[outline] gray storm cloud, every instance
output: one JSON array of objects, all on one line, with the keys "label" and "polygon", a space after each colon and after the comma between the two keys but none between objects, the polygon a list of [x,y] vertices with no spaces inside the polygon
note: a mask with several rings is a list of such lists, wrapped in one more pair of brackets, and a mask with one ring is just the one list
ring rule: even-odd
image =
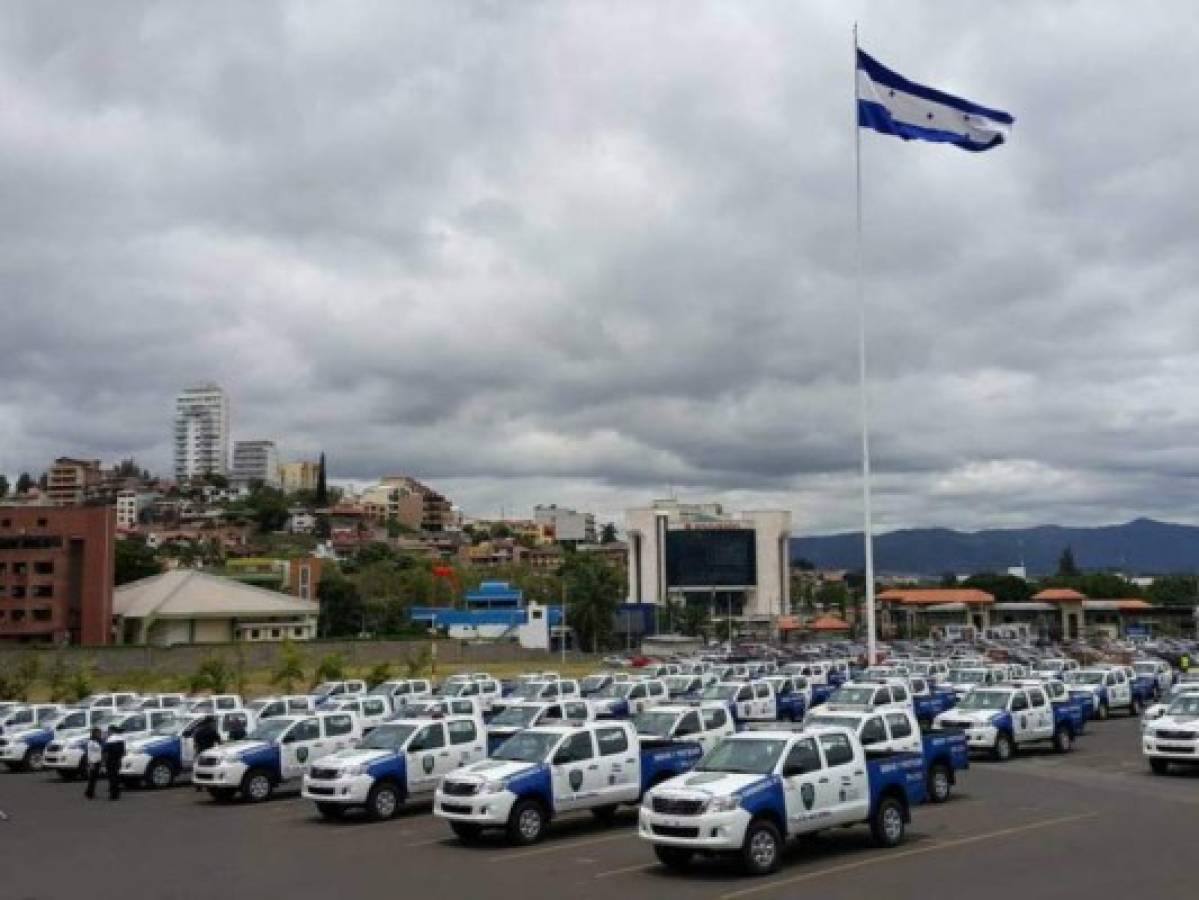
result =
[{"label": "gray storm cloud", "polygon": [[1183,35],[1199,26],[1195,4],[1165,3],[1134,12],[1118,2],[888,5],[834,2],[428,2],[417,3],[7,4],[0,21],[0,470],[42,470],[55,455],[134,456],[165,471],[172,397],[186,383],[215,378],[232,393],[235,436],[275,438],[288,458],[328,451],[335,476],[362,480],[389,471],[408,471],[443,487],[471,513],[526,512],[537,501],[582,505],[608,516],[663,492],[794,509],[802,533],[854,527],[859,517],[852,240],[851,21],[858,19],[871,52],[909,76],[1016,113],[1013,142],[981,156],[863,134],[878,514],[883,526],[1105,522],[1142,514],[1194,521],[1199,434],[1196,175],[1188,160],[1199,122],[1188,114],[1197,65]]}]

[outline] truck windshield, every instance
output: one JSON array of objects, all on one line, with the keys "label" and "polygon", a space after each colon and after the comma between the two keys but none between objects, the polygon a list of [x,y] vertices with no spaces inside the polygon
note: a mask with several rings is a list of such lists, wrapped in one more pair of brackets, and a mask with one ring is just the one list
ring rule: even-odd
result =
[{"label": "truck windshield", "polygon": [[543,762],[560,740],[561,735],[557,734],[525,731],[518,733],[502,744],[492,756],[493,759],[527,762]]},{"label": "truck windshield", "polygon": [[520,706],[514,705],[506,708],[491,719],[488,724],[492,726],[505,726],[526,727],[532,723],[542,708],[535,706]]},{"label": "truck windshield", "polygon": [[875,691],[874,687],[864,687],[844,686],[836,691],[828,701],[830,703],[857,706],[869,706],[874,702]]},{"label": "truck windshield", "polygon": [[589,676],[581,681],[581,691],[584,693],[593,693],[601,690],[608,681],[607,676]]},{"label": "truck windshield", "polygon": [[250,740],[272,743],[278,740],[295,722],[291,719],[269,719],[260,723],[249,736]]},{"label": "truck windshield", "polygon": [[785,740],[769,739],[732,739],[724,741],[711,750],[696,766],[696,771],[706,771],[739,774],[753,774],[764,775],[773,771],[787,743]]},{"label": "truck windshield", "polygon": [[966,695],[957,708],[967,710],[1001,710],[1006,709],[1008,701],[1011,695],[1008,691],[976,690]]},{"label": "truck windshield", "polygon": [[409,724],[383,724],[374,729],[359,745],[362,749],[396,750],[401,748],[408,739],[416,730],[417,726]]},{"label": "truck windshield", "polygon": [[1180,717],[1199,716],[1199,693],[1187,693],[1178,697],[1170,703],[1166,711],[1167,715]]},{"label": "truck windshield", "polygon": [[334,682],[322,682],[313,689],[312,694],[319,696],[324,696],[332,694],[335,689],[339,687],[338,683]]},{"label": "truck windshield", "polygon": [[693,689],[693,679],[689,676],[670,676],[665,679],[668,692],[672,695],[683,694]]},{"label": "truck windshield", "polygon": [[971,684],[982,683],[986,681],[987,675],[985,670],[956,670],[949,673],[949,680],[951,683],[964,684]]},{"label": "truck windshield", "polygon": [[808,718],[805,724],[815,726],[840,726],[855,729],[859,726],[860,720],[854,717],[827,715],[818,715]]},{"label": "truck windshield", "polygon": [[187,720],[179,719],[168,719],[158,724],[152,731],[152,734],[158,736],[175,736],[183,732],[189,723]]},{"label": "truck windshield", "polygon": [[650,710],[640,713],[634,717],[633,722],[638,735],[648,737],[667,738],[679,717],[679,712],[663,712]]},{"label": "truck windshield", "polygon": [[1099,671],[1078,671],[1067,674],[1066,679],[1069,683],[1092,685],[1102,684],[1107,672]]},{"label": "truck windshield", "polygon": [[632,689],[633,684],[627,683],[613,683],[602,689],[597,695],[601,698],[626,698]]},{"label": "truck windshield", "polygon": [[702,699],[707,700],[729,700],[734,698],[742,686],[737,684],[713,684],[704,689],[701,695]]}]

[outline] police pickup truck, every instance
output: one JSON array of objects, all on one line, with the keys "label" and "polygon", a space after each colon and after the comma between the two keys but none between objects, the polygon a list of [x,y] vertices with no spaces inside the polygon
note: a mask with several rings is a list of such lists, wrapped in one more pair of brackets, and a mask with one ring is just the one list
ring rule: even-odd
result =
[{"label": "police pickup truck", "polygon": [[183,715],[188,715],[205,713],[210,714],[217,712],[243,709],[244,705],[241,696],[236,694],[214,694],[189,699],[178,711]]},{"label": "police pickup truck", "polygon": [[965,736],[959,732],[923,732],[915,714],[908,710],[891,710],[880,712],[816,712],[804,725],[812,728],[836,726],[852,729],[869,755],[885,752],[914,752],[922,756],[927,799],[935,804],[948,800],[958,772],[969,768],[969,749]]},{"label": "police pickup truck", "polygon": [[666,685],[669,698],[675,700],[681,697],[692,696],[697,696],[709,685],[715,682],[715,675],[693,674],[681,674],[665,677],[664,681]]},{"label": "police pickup truck", "polygon": [[359,720],[364,735],[369,734],[374,728],[393,717],[393,713],[386,699],[379,696],[359,695],[351,698],[329,699],[324,701],[317,707],[320,712],[346,712],[354,714]]},{"label": "police pickup truck", "polygon": [[494,752],[502,743],[516,733],[526,728],[541,725],[560,724],[564,722],[580,723],[595,720],[593,708],[586,700],[578,699],[559,701],[523,701],[510,704],[487,721],[487,753]]},{"label": "police pickup truck", "polygon": [[671,868],[684,869],[697,854],[735,857],[749,874],[764,875],[777,869],[785,840],[834,827],[868,823],[877,843],[890,848],[902,842],[912,806],[924,801],[924,764],[918,753],[899,753],[869,759],[851,728],[821,727],[801,731],[749,731],[730,736],[703,758],[694,771],[653,788],[644,796],[639,816],[639,836],[652,843],[659,861]]},{"label": "police pickup truck", "polygon": [[946,677],[946,687],[952,691],[959,700],[969,692],[977,688],[991,686],[1003,683],[1003,674],[993,667],[983,665],[971,667],[952,668]]},{"label": "police pickup truck", "polygon": [[1101,720],[1107,720],[1113,710],[1123,710],[1130,716],[1139,716],[1144,708],[1151,700],[1149,689],[1143,684],[1138,684],[1121,669],[1116,667],[1091,667],[1067,673],[1064,679],[1073,695],[1090,695],[1096,711],[1096,717]]},{"label": "police pickup truck", "polygon": [[9,709],[0,719],[0,737],[18,730],[24,731],[44,724],[60,715],[64,708],[61,704],[22,704]]},{"label": "police pickup truck", "polygon": [[834,711],[855,710],[880,710],[887,709],[914,710],[911,694],[906,684],[897,678],[884,682],[849,681],[843,684],[829,697],[822,710]]},{"label": "police pickup truck", "polygon": [[222,741],[228,741],[231,733],[236,732],[243,734],[250,730],[252,723],[252,714],[245,710],[234,710],[214,714],[204,713],[163,721],[147,735],[126,740],[126,753],[122,759],[120,773],[122,779],[131,784],[139,784],[156,789],[168,788],[177,776],[193,767],[196,755],[193,737],[200,723],[211,717],[215,719],[216,728]]},{"label": "police pickup truck", "polygon": [[1056,678],[1029,678],[1012,681],[1013,685],[1023,687],[1042,687],[1050,701],[1055,707],[1063,710],[1069,715],[1075,738],[1084,733],[1087,720],[1093,717],[1093,700],[1089,694],[1072,694],[1065,683]]},{"label": "police pickup truck", "polygon": [[344,697],[351,697],[367,694],[367,687],[365,681],[357,679],[350,680],[326,681],[319,684],[310,692],[318,703],[331,698],[340,699]]},{"label": "police pickup truck", "polygon": [[1193,766],[1199,764],[1199,692],[1182,692],[1171,701],[1162,716],[1144,724],[1142,736],[1142,749],[1154,774],[1163,775],[1168,773],[1172,763]]},{"label": "police pickup truck", "polygon": [[405,705],[412,700],[424,698],[432,696],[432,685],[428,680],[420,679],[398,679],[382,682],[371,689],[369,694],[373,696],[382,696],[387,699],[395,713],[402,713]]},{"label": "police pickup truck", "polygon": [[246,705],[246,710],[253,715],[255,722],[259,722],[264,719],[287,715],[296,715],[306,713],[310,713],[315,710],[316,700],[310,695],[283,695],[262,697],[251,701]]},{"label": "police pickup truck", "polygon": [[655,746],[662,742],[685,741],[698,743],[704,752],[711,750],[721,739],[736,732],[736,724],[726,705],[722,703],[701,703],[697,705],[663,705],[642,712],[634,717],[633,723],[642,747]]},{"label": "police pickup truck", "polygon": [[314,801],[323,818],[340,819],[348,809],[362,808],[371,820],[382,820],[394,817],[405,803],[430,799],[441,780],[448,772],[486,757],[486,737],[481,719],[464,716],[450,716],[443,719],[395,719],[381,725],[355,747],[338,751],[315,762],[303,777],[302,797]]},{"label": "police pickup truck", "polygon": [[67,710],[60,706],[55,713],[47,714],[44,708],[26,707],[30,714],[27,722],[9,724],[0,738],[0,759],[10,771],[38,771],[42,769],[45,748],[61,730],[65,733],[85,723],[87,714],[82,710]]},{"label": "police pickup truck", "polygon": [[42,766],[53,768],[62,780],[71,781],[87,775],[84,754],[70,754],[76,761],[76,768],[60,767],[54,765],[64,752],[64,748],[82,736],[86,738],[92,727],[105,727],[107,723],[119,715],[111,710],[102,708],[70,708],[64,714],[52,738],[42,749]]},{"label": "police pickup truck", "polygon": [[613,683],[590,698],[594,705],[597,717],[604,718],[628,718],[646,709],[664,704],[668,699],[668,693],[664,682],[658,679],[649,679]]},{"label": "police pickup truck", "polygon": [[648,787],[690,769],[703,753],[697,743],[685,742],[642,748],[631,722],[601,721],[579,726],[536,727],[519,732],[503,744],[492,757],[449,773],[435,794],[434,814],[446,820],[460,840],[473,842],[486,827],[503,829],[512,843],[531,844],[541,839],[550,820],[563,813],[588,810],[603,822],[611,819],[621,804],[635,804]]},{"label": "police pickup truck", "polygon": [[126,692],[115,692],[89,695],[80,701],[76,705],[83,708],[92,708],[103,709],[111,711],[135,707],[139,701],[139,697],[136,693]]},{"label": "police pickup truck", "polygon": [[[109,726],[119,728],[122,739],[128,744],[132,740],[147,735],[167,722],[174,721],[179,714],[174,710],[162,710],[114,711],[100,707],[95,712],[104,714],[93,717],[92,727],[100,727],[106,731]],[[89,739],[89,732],[85,729],[78,732],[72,731],[54,739],[46,747],[43,760],[46,768],[56,770],[65,781],[86,774],[86,745]]]},{"label": "police pickup truck", "polygon": [[1135,679],[1145,685],[1151,697],[1156,700],[1165,695],[1169,690],[1174,681],[1173,671],[1169,663],[1159,659],[1138,659],[1133,662],[1132,667]]},{"label": "police pickup truck", "polygon": [[710,685],[699,695],[702,703],[722,703],[726,705],[737,724],[766,721],[777,721],[779,717],[778,705],[772,684],[764,679],[750,682],[721,682]]},{"label": "police pickup truck", "polygon": [[361,727],[354,714],[339,712],[318,712],[310,715],[286,716],[268,719],[259,724],[246,740],[220,745],[199,755],[192,771],[193,783],[207,789],[212,798],[221,802],[232,800],[237,795],[250,802],[266,801],[278,787],[299,780],[309,765],[325,756],[353,745],[361,738]]},{"label": "police pickup truck", "polygon": [[437,717],[442,717],[450,715],[463,715],[482,719],[484,715],[481,699],[477,696],[456,698],[430,697],[422,699],[413,700],[406,704],[400,715],[406,718]]},{"label": "police pickup truck", "polygon": [[[484,713],[490,713],[493,708],[498,708],[503,704],[501,684],[498,680],[490,678],[478,679],[451,680],[440,686],[435,692],[436,696],[448,698],[473,698],[478,700]],[[577,685],[574,692],[577,696]]]},{"label": "police pickup truck", "polygon": [[774,674],[763,679],[772,686],[775,695],[778,720],[801,721],[812,706],[812,689],[807,679],[801,676]]},{"label": "police pickup truck", "polygon": [[1072,750],[1075,731],[1070,711],[1053,705],[1041,686],[1000,685],[976,688],[965,696],[956,708],[937,717],[934,722],[934,730],[964,729],[970,750],[989,750],[997,761],[1007,761],[1022,747],[1036,743],[1049,742],[1059,753]]}]

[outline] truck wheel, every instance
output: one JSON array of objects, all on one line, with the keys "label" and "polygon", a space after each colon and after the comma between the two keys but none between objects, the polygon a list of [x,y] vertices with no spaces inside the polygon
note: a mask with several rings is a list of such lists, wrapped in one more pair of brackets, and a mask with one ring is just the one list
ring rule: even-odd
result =
[{"label": "truck wheel", "polygon": [[478,841],[483,829],[479,826],[471,823],[452,821],[450,824],[452,830],[461,842],[465,844],[472,844]]},{"label": "truck wheel", "polygon": [[1129,717],[1137,717],[1141,715],[1142,711],[1142,705],[1140,699],[1135,696],[1131,698],[1129,708]]},{"label": "truck wheel", "polygon": [[43,751],[39,748],[30,748],[25,755],[22,765],[25,770],[34,772],[41,771],[44,767],[44,756]]},{"label": "truck wheel", "polygon": [[537,843],[543,837],[546,821],[546,812],[541,803],[533,800],[525,800],[515,804],[511,811],[506,829],[508,838],[513,844],[526,845]]},{"label": "truck wheel", "polygon": [[243,796],[248,802],[255,803],[263,802],[269,799],[273,791],[273,787],[270,776],[266,771],[259,769],[253,769],[244,776],[241,787]]},{"label": "truck wheel", "polygon": [[993,750],[993,755],[996,760],[1001,762],[1005,762],[1011,759],[1015,753],[1015,745],[1010,735],[1004,732],[1000,732],[997,736]]},{"label": "truck wheel", "polygon": [[334,803],[318,802],[316,805],[318,812],[323,818],[331,820],[340,820],[343,816],[345,809],[343,805]]},{"label": "truck wheel", "polygon": [[1153,774],[1158,775],[1165,775],[1169,773],[1169,761],[1163,758],[1151,757],[1149,761],[1150,768]]},{"label": "truck wheel", "polygon": [[152,761],[146,773],[145,782],[148,787],[155,789],[162,789],[170,787],[173,782],[175,775],[173,766],[166,760],[157,759]]},{"label": "truck wheel", "polygon": [[694,853],[689,849],[659,845],[654,845],[654,852],[660,863],[671,870],[683,870],[689,867]]},{"label": "truck wheel", "polygon": [[778,829],[766,819],[758,819],[751,822],[747,828],[741,852],[741,864],[747,875],[760,876],[769,874],[776,870],[779,864],[781,845],[781,838]]},{"label": "truck wheel", "polygon": [[616,803],[591,809],[591,813],[596,820],[605,825],[611,825],[616,817],[619,807]]},{"label": "truck wheel", "polygon": [[937,763],[930,769],[927,780],[927,792],[929,801],[937,804],[946,802],[950,797],[952,782],[949,770],[943,763]]},{"label": "truck wheel", "polygon": [[394,818],[397,814],[402,802],[399,793],[394,784],[387,782],[379,782],[374,785],[368,795],[366,803],[366,810],[369,818],[376,821]]},{"label": "truck wheel", "polygon": [[1110,715],[1110,711],[1108,705],[1105,701],[1101,701],[1097,709],[1096,716],[1099,720],[1107,720]]},{"label": "truck wheel", "polygon": [[1053,736],[1053,746],[1055,751],[1059,753],[1064,753],[1069,752],[1072,748],[1072,735],[1070,731],[1066,726],[1063,725],[1058,727]]},{"label": "truck wheel", "polygon": [[889,848],[897,845],[903,841],[905,830],[904,811],[901,803],[893,797],[886,797],[879,803],[870,821],[871,832],[876,843],[880,846]]}]

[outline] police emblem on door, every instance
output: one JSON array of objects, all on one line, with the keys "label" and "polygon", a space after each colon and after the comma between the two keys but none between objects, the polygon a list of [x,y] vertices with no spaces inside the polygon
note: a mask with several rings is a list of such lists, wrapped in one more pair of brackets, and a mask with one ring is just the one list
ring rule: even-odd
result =
[{"label": "police emblem on door", "polygon": [[572,770],[569,775],[569,782],[572,790],[576,792],[580,789],[583,781],[583,772],[580,770]]},{"label": "police emblem on door", "polygon": [[813,785],[806,783],[801,786],[801,797],[805,810],[811,810],[814,804],[815,796],[815,791]]},{"label": "police emblem on door", "polygon": [[434,767],[434,759],[431,755],[427,755],[422,758],[422,766],[425,773],[430,774]]},{"label": "police emblem on door", "polygon": [[296,755],[298,762],[305,763],[309,756],[309,748],[302,746],[297,749]]}]

